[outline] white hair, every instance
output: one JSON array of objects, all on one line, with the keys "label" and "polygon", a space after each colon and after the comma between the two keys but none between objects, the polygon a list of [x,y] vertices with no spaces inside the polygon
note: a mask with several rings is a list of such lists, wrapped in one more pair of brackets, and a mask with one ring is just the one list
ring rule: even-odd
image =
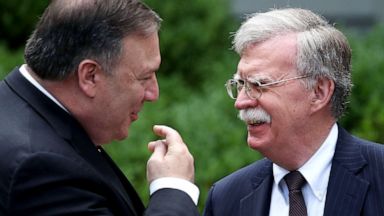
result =
[{"label": "white hair", "polygon": [[234,49],[240,56],[249,45],[261,43],[274,37],[281,36],[293,33],[297,35],[297,53],[296,66],[298,75],[306,75],[311,78],[305,80],[307,88],[313,87],[318,78],[326,78],[334,81],[335,85],[335,89],[331,101],[331,110],[334,117],[339,118],[344,112],[352,87],[350,69],[351,50],[346,38],[341,32],[331,25],[322,17],[308,10],[296,8],[288,8],[284,9],[276,9],[263,13],[256,13],[249,16],[234,35],[233,44]]}]

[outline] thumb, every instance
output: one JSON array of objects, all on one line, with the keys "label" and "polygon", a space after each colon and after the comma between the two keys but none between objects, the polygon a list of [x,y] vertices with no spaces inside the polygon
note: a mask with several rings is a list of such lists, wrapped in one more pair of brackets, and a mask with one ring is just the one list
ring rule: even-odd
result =
[{"label": "thumb", "polygon": [[167,149],[167,147],[163,141],[159,140],[158,141],[154,141],[149,143],[148,145],[148,149],[153,152],[151,156],[151,158],[163,159],[166,153]]}]

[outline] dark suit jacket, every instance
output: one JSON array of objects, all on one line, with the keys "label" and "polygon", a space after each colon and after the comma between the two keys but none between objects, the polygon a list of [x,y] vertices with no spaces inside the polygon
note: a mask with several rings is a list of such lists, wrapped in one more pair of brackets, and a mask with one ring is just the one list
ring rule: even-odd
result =
[{"label": "dark suit jacket", "polygon": [[[133,215],[143,215],[145,209],[137,193],[119,169],[102,149],[97,149],[83,129],[76,120],[43,94],[31,84],[16,69],[0,83],[0,215]],[[188,195],[178,190],[168,189],[162,189],[155,193],[150,199],[146,214],[151,215],[198,215],[197,209]]]},{"label": "dark suit jacket", "polygon": [[[328,186],[324,214],[326,216],[384,215],[384,146],[357,138],[349,134],[339,126],[339,133],[334,156]],[[209,216],[267,216],[269,213],[273,180],[272,162],[267,159],[263,159],[252,164],[237,171],[214,184],[210,191],[205,210],[204,215]]]}]

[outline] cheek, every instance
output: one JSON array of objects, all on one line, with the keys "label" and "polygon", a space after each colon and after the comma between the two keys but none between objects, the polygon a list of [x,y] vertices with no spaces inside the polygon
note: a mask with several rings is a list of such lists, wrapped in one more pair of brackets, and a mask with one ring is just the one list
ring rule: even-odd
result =
[{"label": "cheek", "polygon": [[290,124],[302,118],[308,112],[309,106],[308,98],[306,94],[302,92],[292,91],[287,91],[283,93],[285,94],[276,95],[264,101],[264,107],[268,113],[272,116],[272,120],[279,120],[286,121]]},{"label": "cheek", "polygon": [[132,104],[132,106],[139,104],[140,104],[140,102],[144,100],[145,94],[144,88],[140,85],[136,85],[129,89],[127,93],[128,103]]},{"label": "cheek", "polygon": [[284,117],[288,123],[292,125],[296,122],[301,122],[306,121],[307,116],[309,112],[309,102],[308,102],[306,97],[293,97],[286,101],[286,105],[283,110],[284,114]]}]

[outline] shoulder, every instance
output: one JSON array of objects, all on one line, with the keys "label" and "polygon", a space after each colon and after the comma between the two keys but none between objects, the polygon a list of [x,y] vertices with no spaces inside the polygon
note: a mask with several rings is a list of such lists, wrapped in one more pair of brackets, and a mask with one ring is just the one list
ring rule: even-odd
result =
[{"label": "shoulder", "polygon": [[357,161],[363,161],[369,165],[367,170],[376,169],[380,169],[384,171],[383,163],[384,165],[384,144],[377,143],[364,139],[354,136],[350,134],[344,129],[340,128],[339,133],[335,154],[335,158],[339,161],[344,161],[353,160],[347,163],[355,163],[355,165]]},{"label": "shoulder", "polygon": [[[272,175],[272,163],[269,159],[264,158],[236,171],[229,175],[223,178],[214,184],[211,188],[208,195],[204,212],[205,215],[232,215],[236,214],[240,211],[240,207],[239,203],[253,191],[267,180],[267,183],[271,183]],[[266,185],[271,185],[269,184],[263,184]]]},{"label": "shoulder", "polygon": [[[13,169],[20,165],[22,161],[29,160],[29,158],[52,156],[53,156],[59,160],[64,159],[66,156],[71,158],[78,156],[74,148],[70,145],[69,141],[64,139],[58,135],[50,125],[40,116],[36,114],[31,107],[25,104],[24,108],[16,107],[21,109],[14,113],[8,113],[8,116],[0,115],[0,119],[4,119],[4,121],[0,121],[0,146],[2,150],[0,153],[0,173],[4,174],[3,172],[11,168]],[[59,157],[61,154],[62,158]]]},{"label": "shoulder", "polygon": [[[84,213],[89,210],[99,211],[109,215],[111,210],[120,210],[120,206],[117,203],[117,197],[111,189],[107,182],[103,181],[101,174],[85,163],[79,158],[71,158],[56,153],[48,152],[31,153],[21,161],[10,177],[10,182],[8,188],[0,193],[4,194],[1,199],[3,206],[10,215],[22,215],[22,213],[28,212],[32,215],[49,214],[49,215],[60,214],[65,212],[69,213],[78,214]],[[113,209],[108,209],[106,204],[115,205]],[[92,207],[98,206],[97,210]],[[42,210],[41,206],[46,206]]]},{"label": "shoulder", "polygon": [[360,150],[364,157],[369,163],[373,163],[379,165],[377,166],[382,166],[384,163],[384,145],[379,143],[377,143],[359,138],[358,137],[354,137],[354,138],[359,146]]},{"label": "shoulder", "polygon": [[272,162],[268,159],[264,158],[238,170],[223,178],[216,182],[213,187],[215,192],[222,193],[231,193],[232,190],[243,190],[247,192],[251,189],[253,184],[263,179],[267,176],[272,174]]}]

